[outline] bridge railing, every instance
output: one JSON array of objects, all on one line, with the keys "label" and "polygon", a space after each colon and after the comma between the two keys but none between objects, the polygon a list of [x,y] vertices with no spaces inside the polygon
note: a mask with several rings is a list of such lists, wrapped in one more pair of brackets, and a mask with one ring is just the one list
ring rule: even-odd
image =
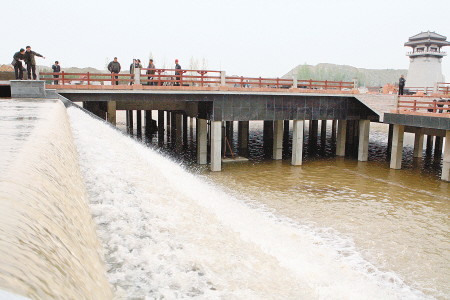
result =
[{"label": "bridge railing", "polygon": [[[50,84],[69,85],[102,85],[106,84],[117,85],[126,85],[136,83],[153,86],[198,86],[202,87],[221,86],[248,88],[296,88],[314,90],[351,90],[355,87],[353,82],[334,81],[304,80],[300,80],[277,78],[249,77],[239,76],[226,76],[224,71],[202,70],[149,69],[145,68],[139,70],[134,74],[121,73],[117,74],[103,73],[68,73],[63,71],[59,73],[47,72],[40,73],[40,79],[46,81]],[[180,75],[175,75],[176,71]],[[54,79],[54,75],[59,76]]]},{"label": "bridge railing", "polygon": [[[158,69],[147,69],[141,69],[145,74],[140,73],[140,83],[147,85],[162,86],[178,85],[183,86],[183,85],[196,86],[216,86],[220,85],[221,81],[221,71],[203,70]],[[175,72],[179,73],[181,75],[176,75]]]},{"label": "bridge railing", "polygon": [[450,114],[450,99],[438,99],[440,100],[426,98],[422,98],[419,100],[415,99],[411,99],[411,97],[406,97],[400,96],[398,102],[398,110],[403,111],[407,111],[423,113],[441,113]]},{"label": "bridge railing", "polygon": [[[119,85],[128,84],[135,81],[132,74],[112,73],[69,73],[63,71],[59,73],[47,72],[40,72],[40,79],[46,81],[63,85],[74,85],[72,84],[81,85],[85,84],[88,85],[102,85],[106,82],[108,82],[112,85]],[[56,78],[52,77],[55,75],[59,77]]]}]

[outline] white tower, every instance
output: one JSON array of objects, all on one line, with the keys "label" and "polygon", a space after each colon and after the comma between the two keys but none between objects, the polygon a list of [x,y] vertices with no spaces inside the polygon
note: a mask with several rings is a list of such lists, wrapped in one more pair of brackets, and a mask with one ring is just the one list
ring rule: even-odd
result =
[{"label": "white tower", "polygon": [[422,32],[409,38],[409,41],[404,44],[405,46],[412,47],[412,52],[408,52],[406,55],[410,57],[410,63],[405,86],[408,88],[421,88],[428,87],[433,88],[436,82],[442,82],[443,78],[442,71],[442,58],[447,55],[446,52],[441,51],[442,47],[450,45],[450,42],[446,41],[447,38],[434,32],[426,31],[428,32]]}]

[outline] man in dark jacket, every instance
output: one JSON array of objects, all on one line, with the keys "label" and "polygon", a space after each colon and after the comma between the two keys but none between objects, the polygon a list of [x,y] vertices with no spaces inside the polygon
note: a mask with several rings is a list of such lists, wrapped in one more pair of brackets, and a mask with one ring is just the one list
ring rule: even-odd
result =
[{"label": "man in dark jacket", "polygon": [[22,80],[23,78],[23,66],[21,60],[24,60],[25,58],[25,49],[21,48],[20,50],[13,55],[13,59],[12,64],[14,67],[15,75],[15,79],[18,80]]},{"label": "man in dark jacket", "polygon": [[[56,73],[60,73],[61,69],[61,68],[58,61],[55,61],[55,63],[52,67],[53,72]],[[57,85],[58,85],[58,80],[54,80],[54,84]],[[59,75],[53,75],[54,78],[59,78]]]},{"label": "man in dark jacket", "polygon": [[[178,76],[174,77],[176,78],[177,82],[176,81],[174,85],[176,86],[179,86],[180,85],[180,81],[181,77],[180,76],[176,77]],[[175,68],[177,71],[178,69],[181,70],[181,66],[178,63],[178,59],[176,59],[175,62],[176,65]],[[182,74],[178,72],[176,71],[175,71],[175,75],[180,75]]]},{"label": "man in dark jacket", "polygon": [[[114,60],[109,63],[107,68],[113,75],[113,73],[116,74],[120,73],[121,67],[120,63],[118,61],[117,57],[114,57]],[[113,83],[115,80],[115,85],[118,85],[118,76],[116,76],[112,75],[113,79]]]},{"label": "man in dark jacket", "polygon": [[31,78],[31,73],[33,76],[33,80],[35,80],[37,79],[36,70],[36,62],[35,58],[36,56],[41,57],[45,59],[42,55],[37,53],[33,51],[31,51],[31,47],[29,46],[26,47],[25,58],[25,62],[27,66],[27,72],[28,80],[32,79]]},{"label": "man in dark jacket", "polygon": [[132,81],[130,81],[130,85],[134,84],[133,83],[134,75],[134,71],[136,67],[137,62],[136,59],[133,59],[132,65],[131,63],[130,66],[130,72]]},{"label": "man in dark jacket", "polygon": [[403,92],[406,80],[404,79],[404,75],[401,75],[400,79],[399,80],[399,95],[403,95]]}]

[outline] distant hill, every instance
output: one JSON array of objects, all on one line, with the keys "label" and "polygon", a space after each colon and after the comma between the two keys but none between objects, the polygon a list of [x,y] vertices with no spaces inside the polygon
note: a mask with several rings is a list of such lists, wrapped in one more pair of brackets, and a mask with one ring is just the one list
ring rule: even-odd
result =
[{"label": "distant hill", "polygon": [[359,86],[375,87],[381,87],[388,83],[397,83],[401,75],[407,75],[407,69],[369,69],[357,68],[345,65],[338,65],[325,63],[321,63],[314,66],[305,64],[303,65],[299,65],[287,73],[281,78],[292,78],[292,74],[297,74],[299,79],[327,80],[334,81],[347,81],[351,82],[353,78],[357,78]]},{"label": "distant hill", "polygon": [[[108,71],[104,70],[99,70],[91,67],[81,68],[75,67],[71,67],[69,68],[61,68],[61,71],[63,71],[67,73],[88,73],[86,72],[95,73],[109,73]],[[42,72],[52,72],[52,71],[51,67],[40,66],[41,73]]]}]

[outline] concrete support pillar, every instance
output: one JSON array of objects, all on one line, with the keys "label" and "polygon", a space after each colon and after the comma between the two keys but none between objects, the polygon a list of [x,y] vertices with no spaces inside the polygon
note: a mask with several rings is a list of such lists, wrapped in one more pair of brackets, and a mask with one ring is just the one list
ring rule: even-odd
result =
[{"label": "concrete support pillar", "polygon": [[440,157],[442,154],[442,149],[443,141],[442,143],[443,138],[439,136],[437,136],[435,137],[435,141],[434,156],[436,157]]},{"label": "concrete support pillar", "polygon": [[211,171],[221,171],[221,156],[222,128],[222,122],[220,121],[211,121]]},{"label": "concrete support pillar", "polygon": [[276,120],[278,121],[274,121],[274,125],[273,152],[273,159],[276,160],[280,160],[282,159],[283,135],[283,120]]},{"label": "concrete support pillar", "polygon": [[134,110],[127,110],[128,118],[128,133],[133,134],[134,132],[133,128],[134,128],[133,111]]},{"label": "concrete support pillar", "polygon": [[388,138],[387,149],[387,156],[389,160],[390,158],[390,153],[392,146],[393,129],[394,124],[393,126],[393,124],[389,124]]},{"label": "concrete support pillar", "polygon": [[443,163],[441,176],[441,180],[448,181],[450,181],[450,132],[448,129],[446,132],[446,136],[444,142],[445,142],[444,151]]},{"label": "concrete support pillar", "polygon": [[158,130],[158,145],[161,147],[164,143],[164,111],[162,110],[158,110],[158,124],[157,122]]},{"label": "concrete support pillar", "polygon": [[248,150],[249,130],[249,121],[239,121],[238,124],[238,151],[240,156],[247,157],[248,155]]},{"label": "concrete support pillar", "polygon": [[198,119],[197,126],[197,163],[202,165],[203,164],[207,164],[207,120],[205,119]]},{"label": "concrete support pillar", "polygon": [[339,156],[345,156],[346,137],[347,125],[347,121],[345,120],[339,120],[338,123],[337,133],[336,150],[336,155]]},{"label": "concrete support pillar", "polygon": [[[224,142],[223,140],[226,155],[227,155],[231,156],[232,154],[234,139],[234,122],[232,121],[226,121],[225,124],[225,129]],[[231,146],[231,150],[230,148]]]},{"label": "concrete support pillar", "polygon": [[422,157],[423,150],[424,134],[420,133],[415,133],[414,144],[414,152],[413,157],[419,158]]},{"label": "concrete support pillar", "polygon": [[177,138],[176,136],[177,122],[176,117],[177,113],[175,112],[171,112],[171,117],[170,121],[171,121],[170,127],[171,133],[171,142],[175,143]]},{"label": "concrete support pillar", "polygon": [[337,124],[337,120],[332,120],[331,138],[333,144],[335,143],[336,139],[336,134]]},{"label": "concrete support pillar", "polygon": [[290,125],[290,121],[288,120],[284,120],[283,131],[283,150],[285,154],[286,156],[289,149],[289,139]]},{"label": "concrete support pillar", "polygon": [[313,140],[317,141],[318,131],[318,120],[310,120],[309,123],[309,137],[310,141]]},{"label": "concrete support pillar", "polygon": [[395,169],[401,169],[402,155],[403,148],[404,130],[405,125],[394,125],[393,132],[392,146],[391,155],[390,168]]},{"label": "concrete support pillar", "polygon": [[293,131],[292,152],[292,159],[291,164],[295,166],[296,165],[302,165],[303,140],[304,130],[304,120],[294,120],[293,123]]},{"label": "concrete support pillar", "polygon": [[[142,114],[141,110],[137,110],[136,112],[137,128],[137,134],[138,136],[142,136]],[[150,115],[151,117],[151,114]]]},{"label": "concrete support pillar", "polygon": [[115,126],[116,126],[116,102],[114,101],[108,101],[107,104],[107,121]]},{"label": "concrete support pillar", "polygon": [[358,161],[367,161],[368,159],[369,134],[370,130],[370,120],[360,120],[359,123],[359,138],[358,157]]},{"label": "concrete support pillar", "polygon": [[326,136],[327,124],[327,120],[322,120],[321,123],[321,147],[324,147],[326,143]]},{"label": "concrete support pillar", "polygon": [[183,116],[182,114],[183,121],[182,119],[183,126],[182,124],[183,136],[183,144],[186,148],[188,144],[188,117],[185,113]]},{"label": "concrete support pillar", "polygon": [[181,152],[183,148],[183,143],[182,134],[183,130],[182,123],[183,115],[180,113],[176,113],[175,116],[175,130],[176,142],[175,140],[176,146],[176,151]]},{"label": "concrete support pillar", "polygon": [[430,135],[427,135],[426,150],[427,157],[428,156],[430,156],[432,152],[434,136]]},{"label": "concrete support pillar", "polygon": [[263,142],[264,152],[267,157],[271,157],[272,153],[273,145],[273,127],[274,122],[275,121],[267,120],[263,122]]}]

